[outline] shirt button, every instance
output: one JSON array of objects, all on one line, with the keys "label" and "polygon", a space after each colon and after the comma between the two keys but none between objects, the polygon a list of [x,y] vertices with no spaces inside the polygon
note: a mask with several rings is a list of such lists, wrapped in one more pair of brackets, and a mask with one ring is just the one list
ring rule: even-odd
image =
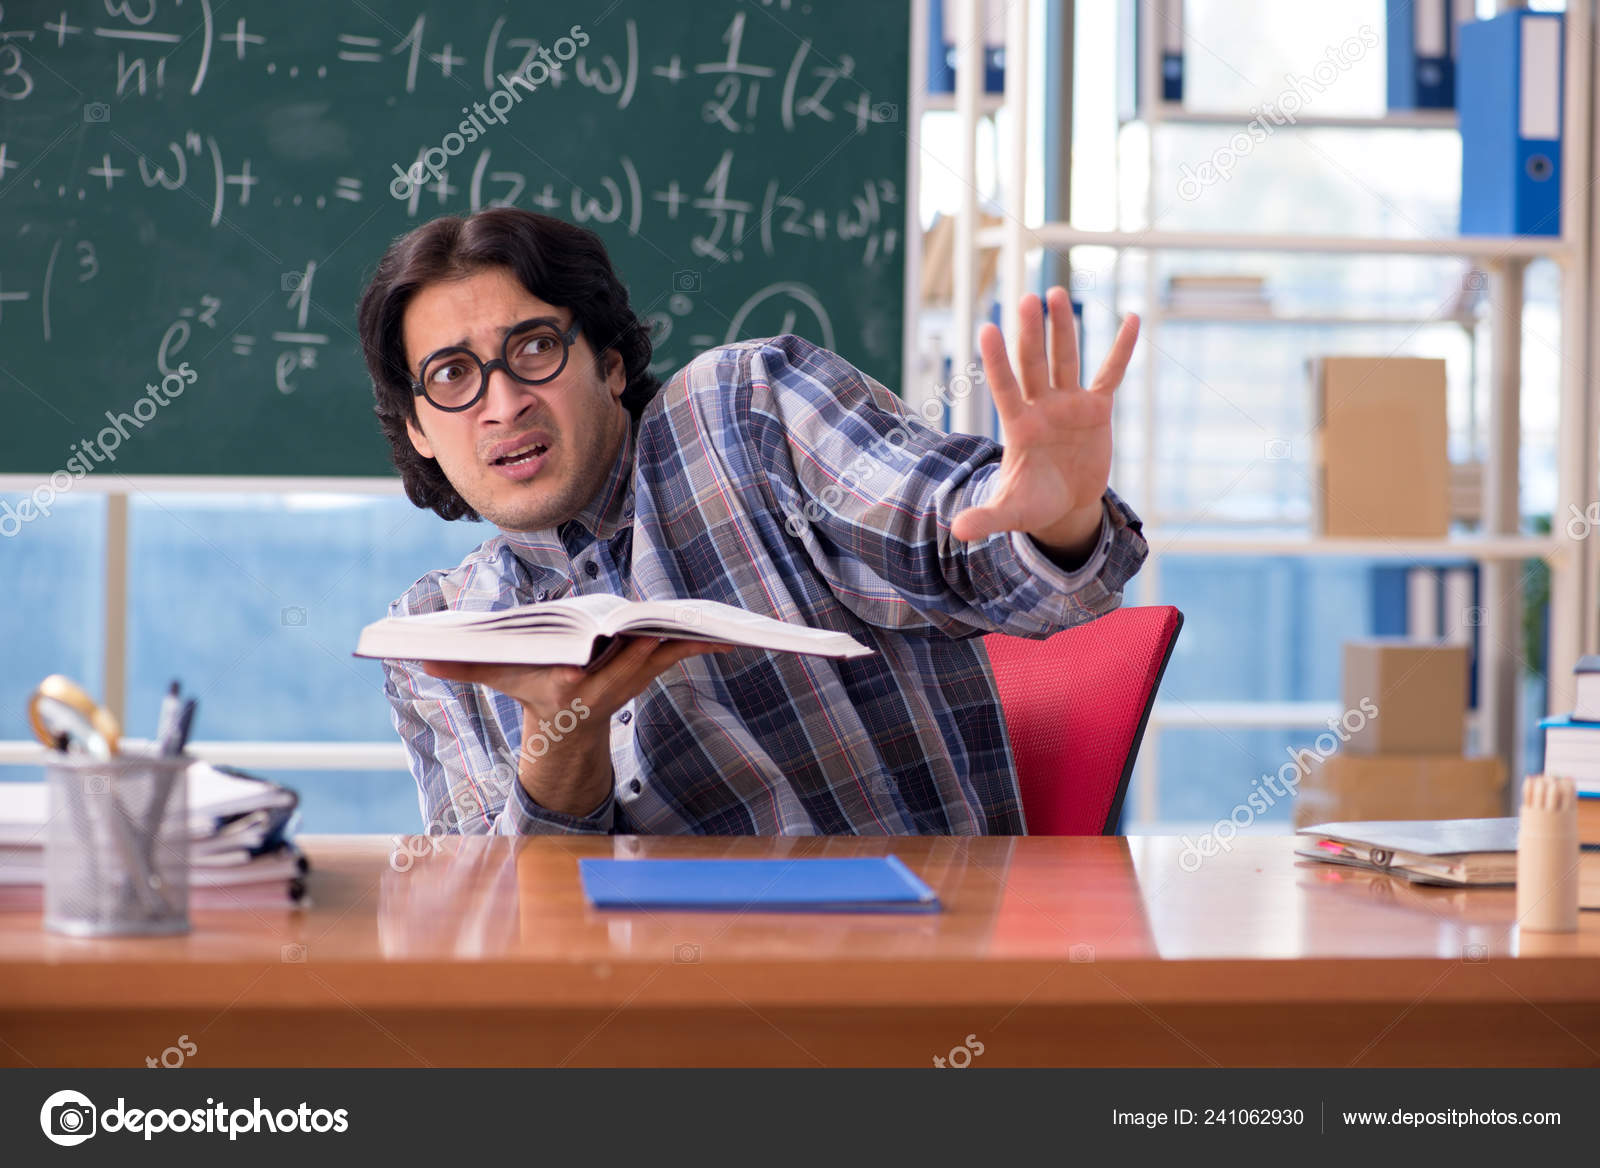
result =
[{"label": "shirt button", "polygon": [[588,576],[592,578],[596,577],[599,572],[598,566],[594,561],[590,561],[585,564],[585,570]]},{"label": "shirt button", "polygon": [[639,780],[635,779],[629,783],[629,789],[634,794],[639,794],[642,790],[642,785]]},{"label": "shirt button", "polygon": [[549,595],[548,590],[540,590],[537,594],[536,600],[540,602],[546,601]]},{"label": "shirt button", "polygon": [[631,711],[627,710],[622,710],[618,716],[620,721],[625,724],[630,722],[632,717]]}]

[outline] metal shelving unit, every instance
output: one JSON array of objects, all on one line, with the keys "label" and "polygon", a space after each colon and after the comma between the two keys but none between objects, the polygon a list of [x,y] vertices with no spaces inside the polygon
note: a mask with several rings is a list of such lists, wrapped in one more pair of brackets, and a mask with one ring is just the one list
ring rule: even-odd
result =
[{"label": "metal shelving unit", "polygon": [[1262,556],[1307,556],[1408,561],[1469,560],[1483,563],[1555,558],[1563,543],[1556,536],[1512,535],[1464,536],[1450,539],[1317,537],[1301,534],[1258,534],[1220,535],[1213,533],[1146,527],[1145,534],[1153,555]]},{"label": "metal shelving unit", "polygon": [[[1455,110],[1417,110],[1387,113],[1381,116],[1359,115],[1323,115],[1296,113],[1294,121],[1295,128],[1413,129],[1455,129],[1457,118]],[[1257,115],[1249,112],[1187,109],[1178,103],[1158,102],[1159,117],[1162,122],[1225,126],[1236,126],[1249,123]]]},{"label": "metal shelving unit", "polygon": [[1011,235],[1021,230],[1025,237],[1024,250],[1039,247],[1060,250],[1082,245],[1157,250],[1192,250],[1289,253],[1330,253],[1423,256],[1454,256],[1492,260],[1547,258],[1561,260],[1569,253],[1567,243],[1534,236],[1483,236],[1440,239],[1326,236],[1146,230],[1134,231],[1083,230],[1058,222],[1027,228],[1019,220],[998,228],[990,228],[976,233],[978,245],[1008,247]]},{"label": "metal shelving unit", "polygon": [[[953,364],[960,369],[972,358],[975,340],[977,247],[998,244],[1002,250],[998,295],[1005,334],[1014,338],[1028,252],[1094,246],[1151,252],[1179,250],[1463,257],[1487,271],[1491,368],[1482,535],[1439,540],[1327,539],[1304,535],[1218,535],[1159,530],[1159,520],[1148,533],[1152,553],[1138,581],[1138,602],[1159,603],[1162,558],[1167,555],[1345,556],[1401,560],[1455,559],[1480,562],[1485,606],[1479,652],[1480,742],[1486,751],[1503,755],[1516,774],[1516,653],[1521,621],[1520,560],[1542,557],[1551,569],[1549,705],[1552,712],[1570,708],[1575,658],[1597,649],[1597,549],[1568,535],[1559,519],[1596,497],[1595,409],[1590,388],[1600,356],[1600,339],[1589,336],[1600,260],[1591,249],[1591,232],[1600,229],[1600,204],[1590,192],[1596,0],[1571,0],[1567,7],[1562,236],[1401,238],[1177,231],[1159,229],[1083,230],[1067,222],[1027,223],[1023,204],[1029,160],[1027,118],[1029,4],[1008,5],[1005,108],[1009,114],[1001,228],[977,231],[976,133],[981,103],[979,0],[962,0],[957,6],[957,110],[962,114],[961,176],[964,194],[956,231]],[[1545,538],[1520,533],[1519,479],[1523,270],[1532,259],[1551,259],[1560,268],[1562,345],[1556,531]],[[1141,116],[1148,126],[1144,222],[1156,223],[1157,139],[1164,123],[1242,125],[1249,116],[1186,110],[1160,100],[1159,39],[1150,35],[1140,46]],[[1144,361],[1140,499],[1153,512],[1157,460],[1157,361]],[[1449,111],[1369,117],[1299,117],[1294,128],[1453,129],[1456,114]],[[1229,725],[1301,726],[1316,703],[1261,703],[1254,721],[1245,709],[1254,703],[1213,703]],[[1144,264],[1143,344],[1154,350],[1164,317],[1155,263]],[[972,394],[953,418],[954,429],[983,433],[982,404]],[[1152,717],[1156,727],[1208,724],[1163,702]],[[1159,735],[1149,736],[1141,753],[1141,772],[1156,772]],[[1156,783],[1141,782],[1140,817],[1153,819]],[[1155,0],[1140,0],[1142,28],[1159,27]],[[1172,321],[1193,322],[1206,314],[1177,312]],[[1296,322],[1269,316],[1248,318],[1268,325]],[[1352,315],[1349,324],[1384,322]]]}]

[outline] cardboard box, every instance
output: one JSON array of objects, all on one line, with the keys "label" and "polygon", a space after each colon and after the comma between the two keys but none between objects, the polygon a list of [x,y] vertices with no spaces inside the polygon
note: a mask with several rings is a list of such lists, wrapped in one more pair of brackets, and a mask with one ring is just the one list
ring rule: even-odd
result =
[{"label": "cardboard box", "polygon": [[1339,752],[1316,762],[1314,752],[1309,770],[1302,781],[1295,800],[1293,818],[1295,828],[1331,821],[1393,820],[1500,817],[1507,815],[1506,771],[1499,757],[1467,758],[1459,755],[1357,756]]},{"label": "cardboard box", "polygon": [[1468,650],[1466,645],[1423,644],[1396,639],[1377,638],[1347,642],[1343,647],[1342,696],[1350,738],[1341,749],[1345,753],[1365,756],[1407,754],[1458,755],[1463,750],[1466,707],[1469,695]]},{"label": "cardboard box", "polygon": [[1320,535],[1362,538],[1385,537],[1444,537],[1449,530],[1450,502],[1445,362],[1441,359],[1405,358],[1325,357],[1312,362],[1314,437],[1313,529]]},{"label": "cardboard box", "polygon": [[[939,217],[923,237],[920,295],[921,304],[931,306],[950,306],[953,301],[953,256],[955,244],[955,216],[946,214]],[[993,281],[997,272],[1000,248],[994,247],[979,247],[975,290],[980,300]],[[1003,224],[1002,217],[988,215],[980,211],[978,218],[978,230]]]}]

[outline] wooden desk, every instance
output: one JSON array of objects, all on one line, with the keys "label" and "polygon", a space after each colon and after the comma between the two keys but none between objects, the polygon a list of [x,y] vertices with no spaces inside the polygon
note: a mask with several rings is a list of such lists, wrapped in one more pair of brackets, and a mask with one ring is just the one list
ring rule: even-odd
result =
[{"label": "wooden desk", "polygon": [[[309,837],[315,907],[303,913],[256,909],[196,911],[193,934],[172,939],[84,941],[43,933],[37,904],[0,908],[0,1066],[141,1065],[187,1035],[194,1065],[929,1065],[982,1044],[973,1065],[1600,1065],[1600,914],[1586,913],[1575,937],[1517,936],[1513,892],[1435,890],[1296,860],[1288,838],[1246,838],[1189,874],[1180,841],[1164,838],[815,839],[453,838],[403,872],[391,868],[388,838]],[[580,856],[787,857],[877,855],[893,850],[941,893],[943,915],[747,915],[593,911],[582,901],[575,865]]]}]

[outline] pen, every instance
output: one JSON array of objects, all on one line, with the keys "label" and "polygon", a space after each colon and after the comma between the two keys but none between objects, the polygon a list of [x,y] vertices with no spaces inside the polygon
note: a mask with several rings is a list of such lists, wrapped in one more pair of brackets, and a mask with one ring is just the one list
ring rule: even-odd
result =
[{"label": "pen", "polygon": [[[150,869],[155,867],[154,847],[159,837],[160,825],[170,799],[172,786],[179,781],[186,781],[187,770],[174,767],[167,774],[156,777],[144,821],[145,858]],[[159,754],[168,757],[181,756],[191,730],[197,705],[195,698],[185,700],[162,741]],[[188,844],[186,824],[180,842],[185,848]],[[171,700],[176,701],[177,682],[168,693]]]},{"label": "pen", "polygon": [[175,734],[175,743],[170,753],[174,755],[181,754],[187,743],[190,734],[197,705],[196,699],[190,698],[185,701],[178,716]]},{"label": "pen", "polygon": [[181,708],[179,697],[180,686],[178,680],[172,680],[162,700],[155,739],[158,745],[158,754],[167,755],[178,753],[171,746],[171,739],[175,732]]}]

